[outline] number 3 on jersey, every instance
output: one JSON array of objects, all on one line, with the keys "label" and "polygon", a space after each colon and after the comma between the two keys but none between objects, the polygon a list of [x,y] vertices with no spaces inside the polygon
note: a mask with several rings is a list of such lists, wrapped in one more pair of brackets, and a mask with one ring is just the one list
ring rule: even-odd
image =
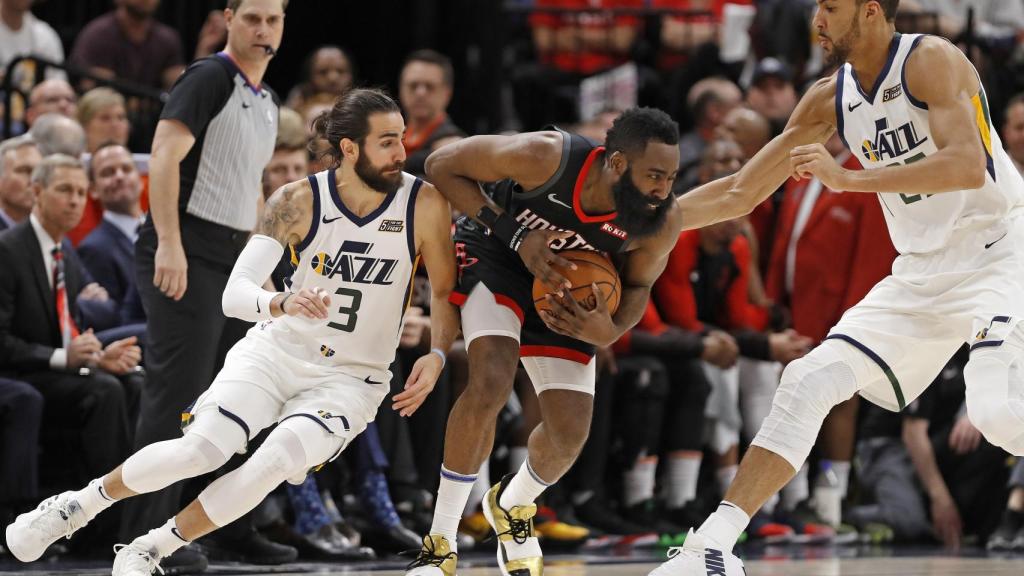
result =
[{"label": "number 3 on jersey", "polygon": [[358,318],[357,313],[361,305],[362,295],[361,291],[345,288],[338,288],[334,294],[344,297],[350,297],[352,301],[346,306],[339,306],[338,313],[346,315],[347,319],[344,324],[336,322],[329,322],[328,326],[332,328],[346,332],[353,332],[355,328]]}]

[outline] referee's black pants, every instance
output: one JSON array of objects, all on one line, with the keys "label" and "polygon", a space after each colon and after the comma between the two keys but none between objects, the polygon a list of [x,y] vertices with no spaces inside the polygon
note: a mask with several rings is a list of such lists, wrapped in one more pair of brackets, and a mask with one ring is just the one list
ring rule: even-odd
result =
[{"label": "referee's black pants", "polygon": [[[146,383],[142,396],[134,447],[136,451],[149,444],[179,437],[181,413],[195,401],[210,385],[223,360],[222,350],[228,348],[245,333],[238,330],[228,330],[228,322],[222,311],[221,298],[234,262],[248,238],[248,234],[183,214],[181,218],[181,235],[188,263],[186,292],[179,302],[167,297],[153,283],[157,238],[151,220],[142,227],[136,245],[136,273],[138,290],[147,315]],[[181,482],[157,492],[126,500],[122,519],[121,538],[126,542],[162,524],[181,510]]]}]

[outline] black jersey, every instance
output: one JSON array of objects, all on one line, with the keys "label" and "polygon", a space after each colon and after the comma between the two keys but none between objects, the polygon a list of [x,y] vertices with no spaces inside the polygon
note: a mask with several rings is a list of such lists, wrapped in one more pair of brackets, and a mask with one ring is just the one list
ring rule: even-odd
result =
[{"label": "black jersey", "polygon": [[573,231],[575,235],[552,243],[551,248],[555,251],[580,249],[597,251],[613,254],[623,251],[630,240],[627,232],[613,223],[617,213],[597,214],[586,214],[579,202],[585,180],[596,159],[601,156],[604,148],[581,136],[556,129],[564,135],[561,161],[555,174],[544,184],[530,191],[524,191],[518,183],[510,179],[499,182],[494,188],[493,199],[519,223],[533,230],[555,229]]}]

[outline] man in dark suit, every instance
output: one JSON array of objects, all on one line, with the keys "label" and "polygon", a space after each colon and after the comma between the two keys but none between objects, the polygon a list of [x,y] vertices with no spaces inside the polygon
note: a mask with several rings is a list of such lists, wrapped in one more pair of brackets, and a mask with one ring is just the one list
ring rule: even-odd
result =
[{"label": "man in dark suit", "polygon": [[142,190],[142,184],[131,154],[124,146],[117,144],[108,144],[97,149],[93,154],[90,166],[91,193],[103,206],[103,220],[82,242],[77,249],[86,268],[118,305],[121,325],[145,323],[145,315],[135,282],[134,244],[143,215],[139,201]]},{"label": "man in dark suit", "polygon": [[38,149],[31,137],[24,135],[6,140],[0,144],[0,233],[27,219],[34,205],[34,197],[30,182],[32,171],[42,158]]},{"label": "man in dark suit", "polygon": [[[41,394],[32,386],[24,382],[0,377],[0,522],[12,522],[15,513],[38,500],[38,439],[44,402]],[[0,558],[4,551],[0,547]]]},{"label": "man in dark suit", "polygon": [[43,159],[33,172],[32,183],[36,201],[31,217],[0,236],[0,261],[4,262],[5,273],[0,275],[0,376],[8,376],[32,384],[45,398],[44,417],[49,424],[43,429],[43,449],[53,456],[43,461],[57,464],[52,475],[43,479],[50,482],[80,484],[112,469],[129,453],[134,422],[129,415],[138,401],[142,378],[134,372],[142,355],[133,337],[102,346],[90,328],[81,331],[84,306],[105,304],[105,291],[92,283],[64,234],[78,223],[85,205],[88,181],[82,164],[76,159],[58,154]]}]

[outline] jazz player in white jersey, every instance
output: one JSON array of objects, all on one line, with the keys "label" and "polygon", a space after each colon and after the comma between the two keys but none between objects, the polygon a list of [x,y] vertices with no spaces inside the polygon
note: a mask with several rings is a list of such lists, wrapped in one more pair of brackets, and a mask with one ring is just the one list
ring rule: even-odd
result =
[{"label": "jazz player in white jersey", "polygon": [[[458,327],[457,311],[447,300],[456,280],[449,205],[433,186],[401,171],[406,156],[401,141],[405,126],[397,104],[377,90],[351,90],[317,121],[318,133],[329,142],[336,167],[282,187],[268,202],[261,222],[236,263],[222,300],[225,314],[258,323],[230,352],[218,377],[183,418],[184,437],[144,447],[121,466],[77,492],[67,492],[44,501],[36,510],[21,515],[6,531],[9,548],[20,561],[35,561],[54,540],[70,535],[115,501],[218,469],[262,429],[279,424],[242,466],[212,483],[177,516],[118,550],[112,571],[115,576],[150,576],[161,558],[245,514],[283,481],[301,483],[308,471],[336,458],[373,418],[389,390],[389,366],[395,355],[417,259],[424,261],[432,288],[431,331],[433,350],[416,362],[403,392],[394,397],[393,407],[405,417],[415,411],[433,388]],[[289,292],[277,293],[261,289],[287,247],[293,250],[298,263]]]},{"label": "jazz player in white jersey", "polygon": [[[990,442],[1016,455],[1024,455],[1024,225],[1024,185],[991,124],[985,92],[972,65],[956,47],[940,37],[896,34],[893,22],[899,0],[819,0],[814,22],[821,46],[838,71],[814,84],[801,100],[783,133],[763,148],[739,173],[693,190],[679,199],[686,227],[695,228],[747,214],[789,177],[818,177],[828,189],[878,194],[894,245],[900,253],[889,276],[843,316],[823,344],[785,369],[770,413],[742,463],[737,476],[718,509],[652,576],[743,575],[742,563],[730,551],[752,515],[796,473],[808,455],[830,408],[858,393],[882,407],[897,411],[914,400],[964,342],[971,343],[971,357],[965,371],[968,416]],[[851,172],[839,166],[821,143],[837,132],[866,168]]]}]

